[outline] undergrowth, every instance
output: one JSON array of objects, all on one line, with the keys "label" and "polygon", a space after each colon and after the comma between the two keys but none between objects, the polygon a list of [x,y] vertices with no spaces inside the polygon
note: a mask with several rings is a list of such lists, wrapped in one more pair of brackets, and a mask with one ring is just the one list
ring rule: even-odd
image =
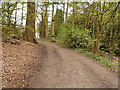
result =
[{"label": "undergrowth", "polygon": [[119,65],[114,65],[112,60],[113,59],[109,57],[105,57],[99,56],[101,55],[96,56],[91,52],[85,50],[80,48],[72,48],[77,51],[78,51],[83,54],[84,54],[89,57],[90,57],[95,60],[100,62],[101,63],[105,65],[115,72],[118,72],[119,71],[118,66]]}]

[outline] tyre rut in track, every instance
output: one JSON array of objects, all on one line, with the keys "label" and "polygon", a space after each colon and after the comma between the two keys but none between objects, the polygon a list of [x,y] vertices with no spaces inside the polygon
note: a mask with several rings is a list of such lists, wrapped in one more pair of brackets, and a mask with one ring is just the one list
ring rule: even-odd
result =
[{"label": "tyre rut in track", "polygon": [[76,53],[72,50],[64,48],[61,47],[53,43],[47,42],[41,42],[43,46],[41,48],[39,52],[41,58],[38,65],[41,65],[39,74],[36,73],[36,77],[35,82],[33,86],[33,87],[38,88],[68,88],[66,87],[71,88],[106,88],[113,87],[111,88],[117,87],[117,77],[105,67],[101,65],[95,61],[81,54]]}]

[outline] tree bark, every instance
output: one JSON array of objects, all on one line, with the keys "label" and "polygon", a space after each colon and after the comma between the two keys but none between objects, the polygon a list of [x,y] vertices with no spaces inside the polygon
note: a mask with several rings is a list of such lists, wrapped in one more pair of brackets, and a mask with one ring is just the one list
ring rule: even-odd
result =
[{"label": "tree bark", "polygon": [[48,6],[48,2],[46,2],[46,8],[45,12],[46,20],[46,30],[45,35],[45,39],[48,39],[48,15],[47,10]]},{"label": "tree bark", "polygon": [[42,21],[41,26],[40,30],[41,28],[40,32],[40,36],[43,40],[44,36],[44,16],[42,12],[42,16],[41,14],[42,18]]},{"label": "tree bark", "polygon": [[55,35],[54,34],[54,20],[53,22],[54,15],[54,4],[52,4],[52,15],[51,28],[51,36]]},{"label": "tree bark", "polygon": [[95,29],[94,18],[93,19],[93,54],[95,54]]},{"label": "tree bark", "polygon": [[24,39],[27,41],[36,43],[35,34],[35,2],[27,2],[27,13],[26,26]]},{"label": "tree bark", "polygon": [[23,26],[23,12],[24,6],[24,2],[22,2],[22,11],[21,22],[21,26]]},{"label": "tree bark", "polygon": [[[65,13],[65,3],[63,1],[63,13]],[[63,16],[63,23],[64,21],[64,14]]]},{"label": "tree bark", "polygon": [[74,27],[74,19],[75,13],[74,2],[73,3],[73,9],[72,20],[72,30]]},{"label": "tree bark", "polygon": [[67,24],[67,20],[68,14],[68,0],[67,0],[67,4],[66,13],[65,23]]},{"label": "tree bark", "polygon": [[114,24],[112,19],[112,25],[110,33],[109,44],[109,52],[111,52],[111,44],[112,40],[113,28]]}]

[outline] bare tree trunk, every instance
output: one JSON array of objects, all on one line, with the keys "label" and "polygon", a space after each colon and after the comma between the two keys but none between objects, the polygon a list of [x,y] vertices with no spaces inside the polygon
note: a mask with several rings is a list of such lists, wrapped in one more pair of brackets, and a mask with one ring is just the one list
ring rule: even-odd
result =
[{"label": "bare tree trunk", "polygon": [[110,33],[109,44],[109,52],[111,52],[111,44],[112,40],[113,28],[114,24],[112,19],[112,25]]},{"label": "bare tree trunk", "polygon": [[48,39],[48,14],[47,14],[48,2],[46,2],[46,8],[45,12],[46,18],[46,30],[45,35],[45,39]]},{"label": "bare tree trunk", "polygon": [[46,29],[46,14],[45,16],[46,12],[44,15],[43,24],[43,28],[44,32],[43,30],[44,34],[44,39],[45,37],[46,33],[45,35]]},{"label": "bare tree trunk", "polygon": [[22,11],[21,22],[21,26],[23,26],[23,12],[24,6],[24,2],[22,2]]},{"label": "bare tree trunk", "polygon": [[[100,25],[97,27],[99,27],[97,40],[97,49],[99,50],[100,45],[99,45],[101,37],[101,33],[102,25],[102,20],[103,14],[100,13]],[[98,5],[98,11],[102,12],[101,9],[101,0],[100,1]],[[103,6],[103,10],[104,12],[104,8]]]},{"label": "bare tree trunk", "polygon": [[[16,25],[17,19],[17,5],[16,6],[15,17],[15,21],[14,25]],[[15,3],[17,4],[17,2]]]},{"label": "bare tree trunk", "polygon": [[54,34],[54,23],[53,25],[54,21],[53,19],[54,17],[54,4],[52,4],[52,15],[51,28],[51,36],[55,35]]},{"label": "bare tree trunk", "polygon": [[[65,3],[63,1],[63,13],[66,13],[65,12]],[[64,21],[64,14],[63,15],[63,23]]]},{"label": "bare tree trunk", "polygon": [[95,54],[95,29],[94,18],[93,21],[93,54]]},{"label": "bare tree trunk", "polygon": [[43,40],[44,36],[44,17],[42,12],[42,20],[40,33],[40,36]]},{"label": "bare tree trunk", "polygon": [[27,2],[27,13],[26,26],[25,34],[24,39],[27,41],[36,43],[35,34],[35,2]]},{"label": "bare tree trunk", "polygon": [[97,6],[97,13],[96,11],[97,14],[95,18],[96,18],[95,21],[97,21],[93,24],[95,24],[94,34],[95,33],[94,48],[94,52],[93,52],[97,57],[98,53],[98,44],[97,46],[98,42],[97,44],[98,32],[99,28],[98,19],[99,15],[98,17],[98,3]]},{"label": "bare tree trunk", "polygon": [[72,28],[74,28],[74,17],[75,13],[74,6],[74,1],[73,4],[73,9],[72,20]]},{"label": "bare tree trunk", "polygon": [[43,4],[44,6],[40,9],[42,9],[41,18],[42,16],[42,21],[40,27],[41,25],[40,31],[39,29],[40,33],[39,31],[39,36],[41,39],[45,38],[45,20],[46,22],[45,18],[46,19],[44,11],[45,9],[45,4]]},{"label": "bare tree trunk", "polygon": [[68,14],[68,0],[67,0],[67,4],[66,13],[65,23],[67,24],[67,20]]}]

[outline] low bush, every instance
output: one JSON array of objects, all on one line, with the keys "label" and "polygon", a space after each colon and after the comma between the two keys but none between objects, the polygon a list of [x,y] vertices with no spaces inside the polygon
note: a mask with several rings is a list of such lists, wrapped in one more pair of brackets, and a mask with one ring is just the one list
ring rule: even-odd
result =
[{"label": "low bush", "polygon": [[71,48],[79,47],[84,48],[90,50],[92,49],[92,42],[93,42],[91,37],[88,35],[86,31],[88,30],[84,30],[78,29],[80,28],[76,26],[74,29],[71,29],[71,27],[66,27],[63,23],[62,26],[59,28],[61,28],[59,32],[58,33],[58,38],[60,42],[65,44],[66,45]]}]

